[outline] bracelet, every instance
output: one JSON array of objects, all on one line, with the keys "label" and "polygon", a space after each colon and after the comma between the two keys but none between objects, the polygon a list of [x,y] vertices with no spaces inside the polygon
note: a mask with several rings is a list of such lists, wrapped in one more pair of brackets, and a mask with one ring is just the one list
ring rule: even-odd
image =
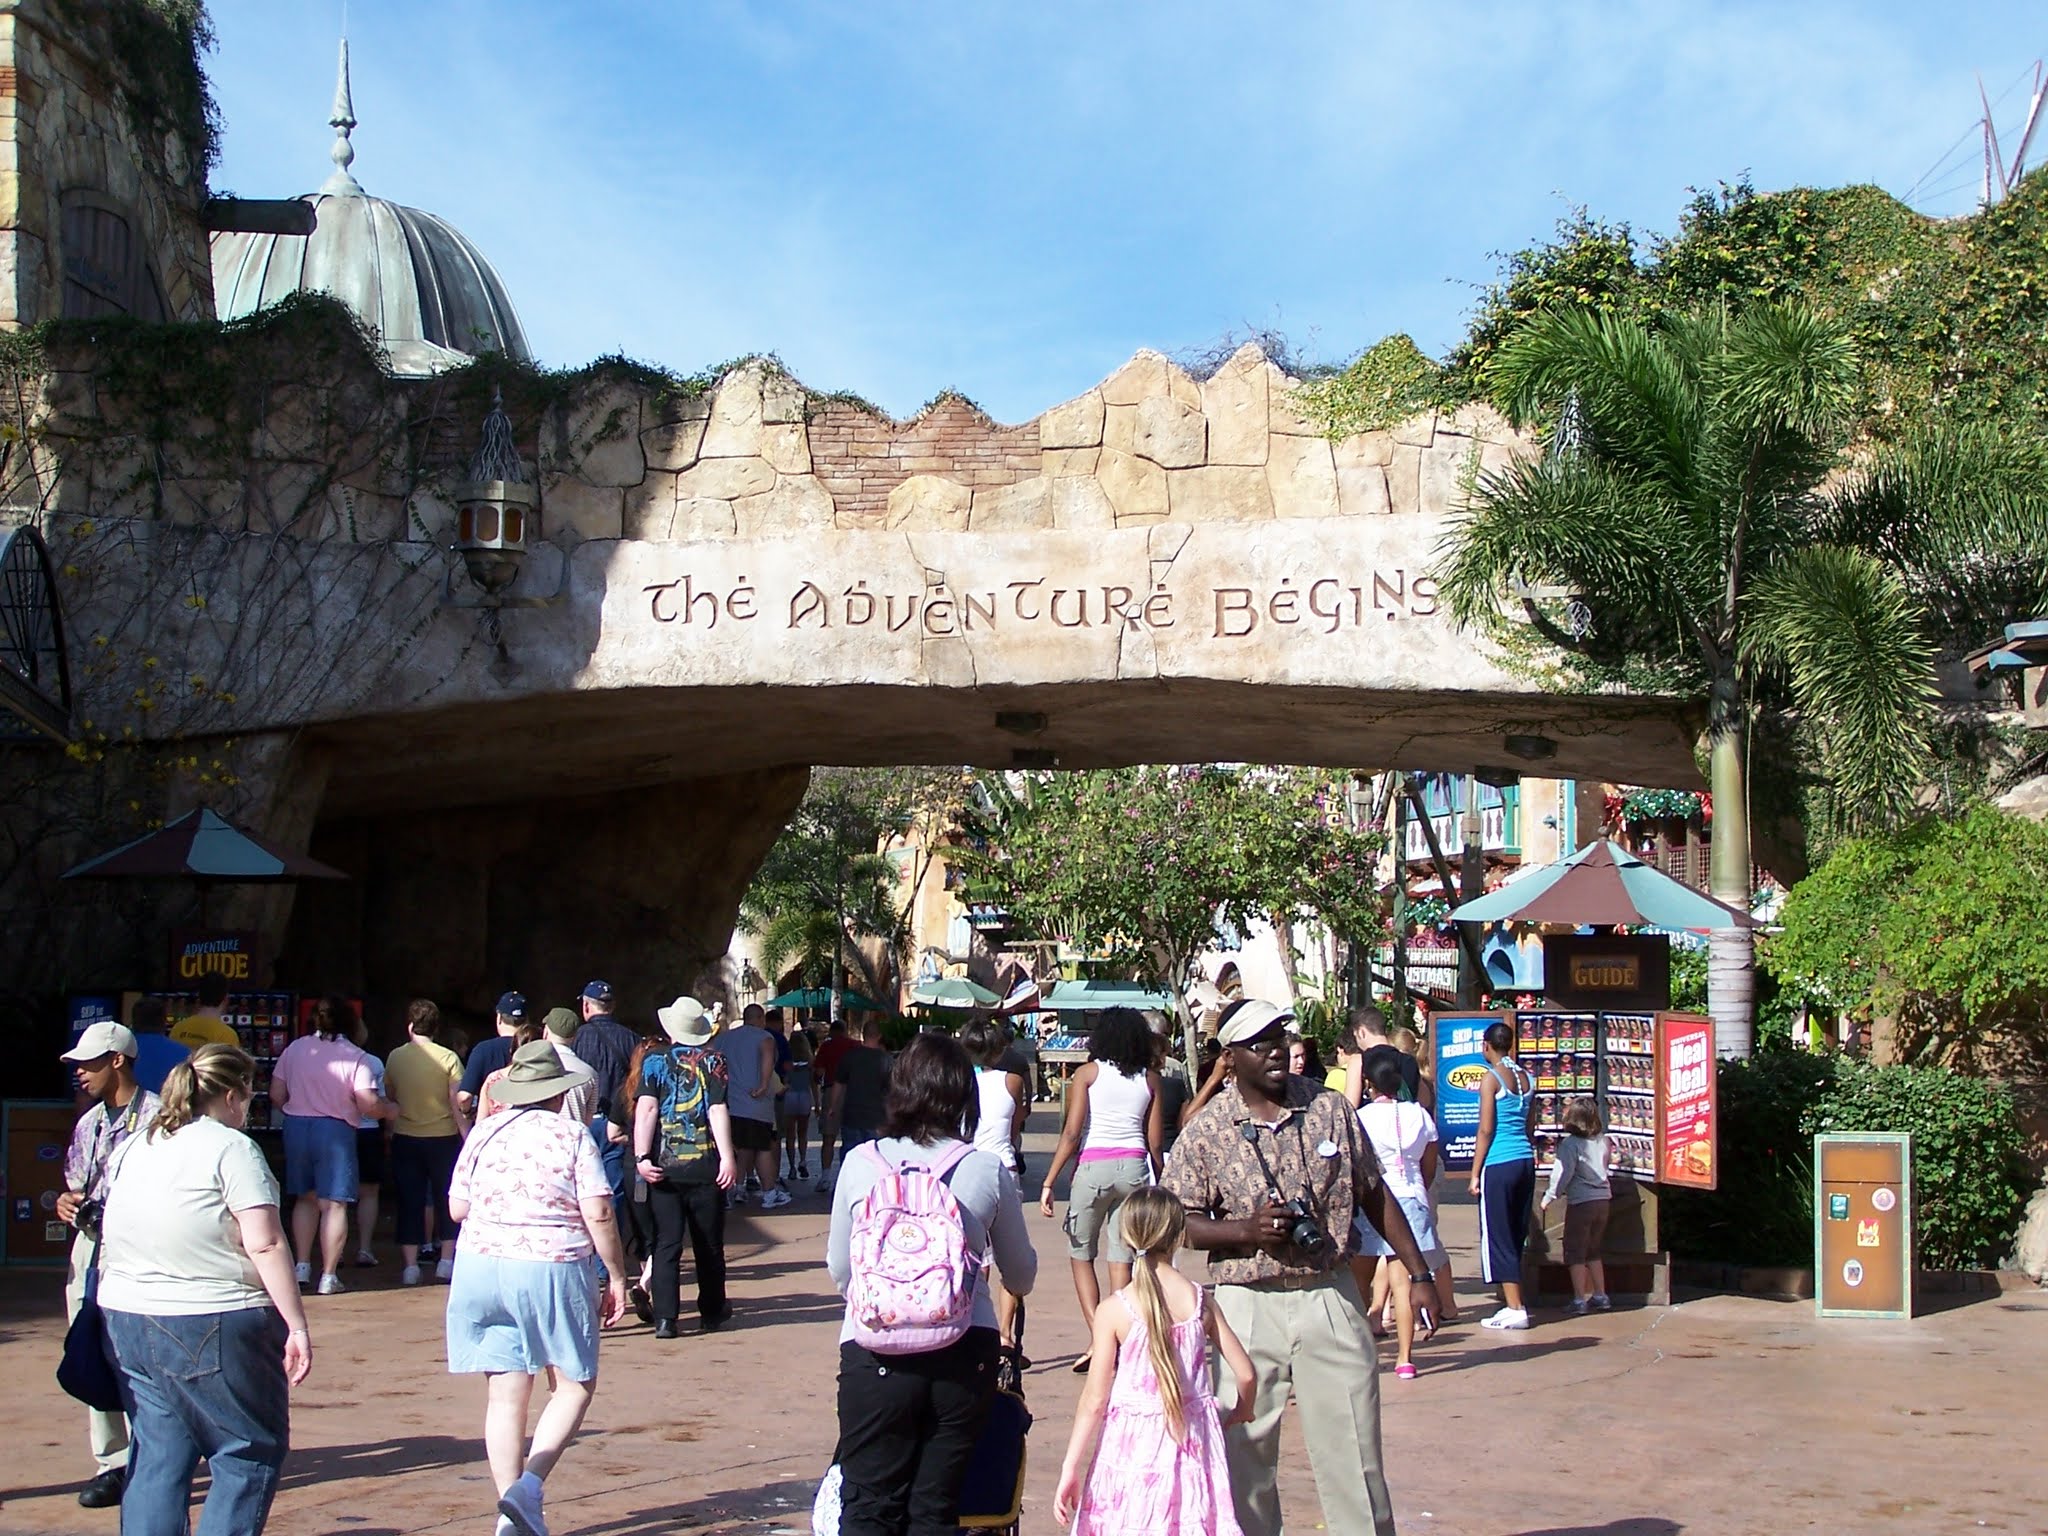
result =
[{"label": "bracelet", "polygon": [[289,1336],[299,1336],[310,1337],[309,1329],[302,1327],[289,1330]]}]

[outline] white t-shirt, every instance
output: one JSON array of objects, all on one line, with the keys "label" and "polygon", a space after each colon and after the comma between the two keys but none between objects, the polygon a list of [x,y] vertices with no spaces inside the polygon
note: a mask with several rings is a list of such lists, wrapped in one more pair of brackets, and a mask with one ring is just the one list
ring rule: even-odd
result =
[{"label": "white t-shirt", "polygon": [[1397,1196],[1426,1197],[1427,1191],[1421,1177],[1421,1160],[1424,1150],[1438,1139],[1433,1116],[1419,1104],[1402,1101],[1373,1100],[1361,1106],[1358,1112],[1362,1127],[1379,1160],[1387,1188]]},{"label": "white t-shirt", "polygon": [[1012,1137],[1016,1102],[1008,1084],[1008,1075],[1000,1070],[977,1066],[975,1070],[979,1109],[979,1118],[973,1144],[977,1150],[989,1153],[1014,1172],[1017,1163]]},{"label": "white t-shirt", "polygon": [[203,1116],[167,1136],[156,1132],[136,1136],[123,1146],[107,1195],[98,1300],[106,1309],[147,1315],[180,1316],[250,1309],[270,1304],[254,1265],[242,1246],[234,1212],[279,1204],[279,1188],[258,1146],[242,1132]]}]

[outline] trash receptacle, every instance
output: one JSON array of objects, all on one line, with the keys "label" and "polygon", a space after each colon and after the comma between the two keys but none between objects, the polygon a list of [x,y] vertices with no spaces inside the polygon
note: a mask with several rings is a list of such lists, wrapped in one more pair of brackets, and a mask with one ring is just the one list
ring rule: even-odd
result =
[{"label": "trash receptacle", "polygon": [[1815,1136],[1815,1299],[1821,1317],[1907,1318],[1913,1314],[1913,1231],[1910,1136],[1903,1133],[1825,1133]]}]

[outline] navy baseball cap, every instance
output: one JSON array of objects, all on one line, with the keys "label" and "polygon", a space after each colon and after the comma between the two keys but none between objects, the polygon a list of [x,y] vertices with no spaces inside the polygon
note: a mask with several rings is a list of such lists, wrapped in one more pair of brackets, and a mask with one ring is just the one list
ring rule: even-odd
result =
[{"label": "navy baseball cap", "polygon": [[614,992],[610,983],[602,980],[593,980],[582,989],[581,997],[602,1005],[610,1006],[614,999]]},{"label": "navy baseball cap", "polygon": [[524,1020],[527,1010],[527,1001],[523,994],[515,990],[502,993],[496,1004],[496,1013],[502,1016]]}]

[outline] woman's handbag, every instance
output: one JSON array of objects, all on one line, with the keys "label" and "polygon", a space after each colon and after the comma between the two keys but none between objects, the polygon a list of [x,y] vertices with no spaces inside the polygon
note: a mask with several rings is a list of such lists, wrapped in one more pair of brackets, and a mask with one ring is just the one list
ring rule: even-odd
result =
[{"label": "woman's handbag", "polygon": [[59,1385],[68,1394],[92,1408],[110,1413],[122,1411],[125,1406],[121,1391],[121,1372],[110,1354],[102,1311],[96,1299],[98,1272],[98,1246],[86,1275],[84,1295],[65,1335],[62,1356],[56,1372]]}]

